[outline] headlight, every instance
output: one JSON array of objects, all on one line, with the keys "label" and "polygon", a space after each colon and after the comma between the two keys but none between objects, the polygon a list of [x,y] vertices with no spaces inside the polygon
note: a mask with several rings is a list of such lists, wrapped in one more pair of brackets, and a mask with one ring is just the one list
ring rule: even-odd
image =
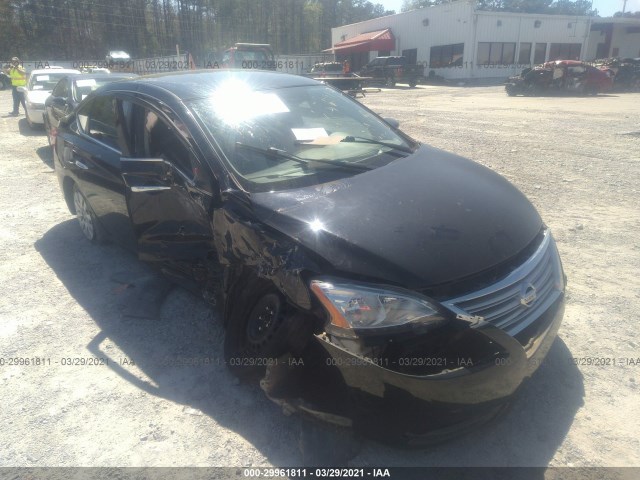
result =
[{"label": "headlight", "polygon": [[438,311],[436,307],[426,300],[413,295],[409,292],[397,291],[370,286],[350,283],[343,281],[319,280],[312,280],[310,287],[330,315],[331,324],[345,329],[370,330],[389,327],[395,327],[410,324],[434,325],[443,321],[443,317]]}]

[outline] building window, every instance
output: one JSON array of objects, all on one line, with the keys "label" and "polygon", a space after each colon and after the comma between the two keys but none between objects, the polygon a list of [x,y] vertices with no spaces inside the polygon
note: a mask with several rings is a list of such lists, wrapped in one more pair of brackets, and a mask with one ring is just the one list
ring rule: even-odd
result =
[{"label": "building window", "polygon": [[546,43],[536,43],[535,45],[534,60],[533,64],[541,64],[545,62],[547,45]]},{"label": "building window", "polygon": [[477,65],[509,65],[514,63],[515,57],[515,51],[516,43],[487,42],[479,42],[478,46]]},{"label": "building window", "polygon": [[552,43],[550,47],[549,59],[550,61],[557,60],[579,60],[580,56],[581,50],[582,45],[577,43],[576,44],[566,43]]},{"label": "building window", "polygon": [[462,66],[464,49],[464,43],[457,44],[454,44],[431,47],[430,52],[430,63],[429,61],[430,68],[436,68],[458,66]]},{"label": "building window", "polygon": [[525,43],[520,43],[520,47],[518,60],[518,64],[523,65],[529,65],[531,60],[532,43],[528,43],[524,42]]},{"label": "building window", "polygon": [[386,57],[390,56],[390,51],[378,51],[378,57]]}]

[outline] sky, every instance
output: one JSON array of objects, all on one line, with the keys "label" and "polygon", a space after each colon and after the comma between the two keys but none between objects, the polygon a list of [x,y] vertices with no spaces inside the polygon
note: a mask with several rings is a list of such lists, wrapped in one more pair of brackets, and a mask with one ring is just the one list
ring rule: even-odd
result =
[{"label": "sky", "polygon": [[[622,0],[593,0],[593,7],[599,11],[600,16],[604,17],[611,16],[617,11],[621,11],[624,1]],[[387,10],[395,10],[397,14],[401,11],[403,0],[372,0],[372,3],[380,3],[384,5]],[[640,11],[640,0],[628,0],[626,10],[633,12]]]}]

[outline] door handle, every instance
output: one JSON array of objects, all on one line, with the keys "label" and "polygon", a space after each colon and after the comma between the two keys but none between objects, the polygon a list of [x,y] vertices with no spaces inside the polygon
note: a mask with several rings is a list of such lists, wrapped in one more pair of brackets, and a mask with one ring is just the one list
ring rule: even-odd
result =
[{"label": "door handle", "polygon": [[88,170],[89,168],[88,166],[79,160],[76,159],[75,162],[74,162],[77,167],[84,170]]}]

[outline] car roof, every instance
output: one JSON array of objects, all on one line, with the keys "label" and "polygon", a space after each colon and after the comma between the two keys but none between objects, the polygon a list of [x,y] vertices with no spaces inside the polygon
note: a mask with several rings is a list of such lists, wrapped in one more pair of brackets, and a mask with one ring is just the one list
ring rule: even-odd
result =
[{"label": "car roof", "polygon": [[45,74],[53,72],[57,74],[80,74],[81,72],[77,70],[73,69],[68,69],[56,68],[52,69],[49,68],[45,69],[41,69],[33,70],[29,73],[32,75],[38,75]]},{"label": "car roof", "polygon": [[129,73],[92,73],[90,74],[83,74],[80,76],[74,76],[73,81],[76,81],[88,79],[97,79],[95,80],[104,79],[131,79],[139,77],[137,74]]},{"label": "car roof", "polygon": [[170,92],[176,97],[183,100],[207,97],[220,85],[227,80],[238,80],[247,82],[256,90],[267,90],[309,85],[317,85],[321,83],[306,77],[277,72],[254,70],[216,69],[205,69],[192,71],[163,73],[138,77],[132,79],[105,85],[101,91],[130,89],[138,92],[151,91],[158,89]]}]

